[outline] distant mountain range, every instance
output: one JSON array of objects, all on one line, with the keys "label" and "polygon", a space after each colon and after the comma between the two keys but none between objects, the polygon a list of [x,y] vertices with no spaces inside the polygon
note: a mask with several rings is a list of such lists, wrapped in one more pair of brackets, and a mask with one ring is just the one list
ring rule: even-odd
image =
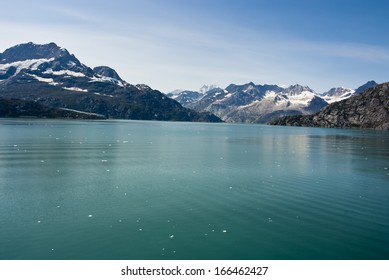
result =
[{"label": "distant mountain range", "polygon": [[308,115],[317,112],[329,104],[340,101],[359,94],[366,89],[378,85],[373,80],[356,89],[349,89],[341,87],[333,88],[326,92],[319,94],[307,86],[303,86],[298,84],[287,87],[275,85],[258,85],[251,83],[240,85],[231,84],[227,88],[223,89],[213,85],[210,87],[204,86],[198,91],[177,90],[166,95],[176,100],[185,107],[193,109],[199,112],[208,111],[216,115],[226,122],[243,123],[268,123],[274,121],[283,116],[296,115]]},{"label": "distant mountain range", "polygon": [[145,85],[132,85],[121,79],[114,69],[104,66],[91,68],[83,64],[71,53],[53,43],[41,45],[32,43],[28,43],[11,47],[0,54],[0,116],[36,116],[40,117],[109,118],[154,120],[221,122],[220,118],[208,113],[199,113],[193,110],[182,107],[178,102],[167,97],[162,93]]},{"label": "distant mountain range", "polygon": [[[215,85],[203,86],[197,91],[177,90],[166,95],[143,84],[133,85],[124,81],[114,69],[106,66],[91,68],[83,64],[71,53],[53,43],[42,45],[31,43],[11,47],[0,54],[0,117],[11,117],[28,116],[54,118],[104,118],[150,120],[190,121],[252,123],[271,123],[285,116],[311,115],[320,111],[313,120],[329,119],[322,114],[334,114],[334,108],[340,104],[349,104],[353,99],[361,107],[372,98],[375,105],[388,104],[374,95],[365,95],[373,88],[378,88],[376,82],[371,81],[356,89],[337,87],[323,93],[317,93],[308,86],[297,85],[285,86],[249,83],[242,85],[231,84],[223,90]],[[296,124],[303,122],[311,125],[332,126],[303,117],[297,121],[297,116],[292,122]],[[353,108],[364,116],[369,112],[375,112],[374,105],[363,109]],[[359,127],[356,123],[344,121],[341,126]],[[284,118],[285,122],[290,125],[292,119]],[[380,113],[382,117],[386,109]],[[361,127],[366,127],[363,121]]]},{"label": "distant mountain range", "polygon": [[371,88],[366,89],[361,94],[357,94],[347,99],[337,102],[331,104],[315,114],[306,116],[290,116],[284,117],[272,123],[272,124],[276,125],[299,126],[318,127],[345,128],[369,128],[381,130],[389,130],[389,83],[384,83]]}]

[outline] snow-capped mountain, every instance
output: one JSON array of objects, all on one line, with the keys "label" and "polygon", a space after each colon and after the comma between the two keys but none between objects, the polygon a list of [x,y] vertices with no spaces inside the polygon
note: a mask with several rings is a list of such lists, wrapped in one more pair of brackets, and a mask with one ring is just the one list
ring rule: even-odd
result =
[{"label": "snow-capped mountain", "polygon": [[280,116],[295,114],[307,114],[319,110],[328,104],[323,100],[307,86],[295,85],[288,87],[283,87],[275,85],[256,85],[252,82],[242,85],[231,84],[224,89],[215,87],[200,96],[192,93],[197,99],[181,101],[182,96],[186,96],[185,92],[176,94],[175,99],[185,106],[200,112],[205,111],[211,112],[228,122],[265,123]]},{"label": "snow-capped mountain", "polygon": [[[272,123],[274,125],[300,126],[315,127],[348,128],[365,128],[389,131],[389,83],[384,83],[382,84],[367,88],[365,83],[365,91],[356,94],[351,97],[338,102],[335,102],[325,107],[317,113],[306,116],[290,116],[284,117]],[[375,83],[368,82],[369,85],[374,85]]]},{"label": "snow-capped mountain", "polygon": [[187,105],[195,102],[201,99],[203,96],[204,95],[199,92],[195,91],[183,90],[181,91],[177,90],[173,92],[167,94],[167,96],[175,100],[185,107]]},{"label": "snow-capped mountain", "polygon": [[202,99],[207,92],[217,90],[221,90],[215,85],[203,85],[198,91],[182,90],[175,90],[167,94],[167,96],[177,101],[182,105],[185,107],[190,104],[194,103]]},{"label": "snow-capped mountain", "polygon": [[353,96],[361,93],[365,90],[373,87],[377,85],[379,85],[374,81],[370,81],[355,89],[353,89],[341,87],[332,88],[328,91],[321,94],[319,95],[330,104],[332,103],[341,101],[349,98]]},{"label": "snow-capped mountain", "polygon": [[298,84],[289,86],[267,85],[256,85],[251,82],[243,85],[238,85],[232,84],[224,89],[218,88],[211,89],[204,94],[194,92],[190,92],[191,96],[195,96],[197,98],[187,98],[187,94],[185,91],[177,92],[175,96],[175,100],[180,101],[182,105],[200,112],[205,111],[211,112],[218,116],[223,120],[227,122],[258,123],[267,123],[275,120],[280,117],[290,115],[305,115],[315,113],[331,103],[348,98],[356,93],[356,90],[347,89],[342,87],[334,88],[320,95],[307,86],[303,86]]},{"label": "snow-capped mountain", "polygon": [[[217,117],[204,113],[200,114],[192,110],[183,107],[177,102],[167,97],[160,92],[145,85],[132,85],[121,79],[114,69],[104,66],[98,66],[93,69],[81,63],[74,55],[69,53],[65,48],[58,47],[55,43],[40,45],[32,43],[28,43],[11,47],[0,54],[0,96],[4,99],[17,99],[36,102],[49,108],[59,108],[103,115],[110,118],[158,120],[199,121],[219,121]],[[7,104],[16,104],[14,101]]]},{"label": "snow-capped mountain", "polygon": [[335,87],[337,88],[332,88],[328,91],[321,94],[321,97],[325,100],[330,104],[336,102],[346,99],[354,95],[355,94],[355,90],[347,88],[341,87]]},{"label": "snow-capped mountain", "polygon": [[218,88],[218,86],[216,85],[212,84],[210,85],[204,85],[199,89],[199,93],[203,94],[203,95],[207,92],[214,89]]}]

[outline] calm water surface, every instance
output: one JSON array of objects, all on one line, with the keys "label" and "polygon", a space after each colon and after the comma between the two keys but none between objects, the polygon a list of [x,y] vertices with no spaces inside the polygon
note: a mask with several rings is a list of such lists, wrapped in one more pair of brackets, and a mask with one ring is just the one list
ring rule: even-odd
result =
[{"label": "calm water surface", "polygon": [[389,133],[372,131],[220,124],[121,121],[78,121],[1,119],[0,124],[0,259],[389,259]]}]

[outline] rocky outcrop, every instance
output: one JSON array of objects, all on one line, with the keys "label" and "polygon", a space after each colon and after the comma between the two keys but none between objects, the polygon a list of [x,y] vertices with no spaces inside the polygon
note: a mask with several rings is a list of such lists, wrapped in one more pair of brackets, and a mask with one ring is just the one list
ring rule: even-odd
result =
[{"label": "rocky outcrop", "polygon": [[94,67],[93,70],[94,72],[102,76],[112,78],[123,82],[123,81],[115,70],[107,66],[96,66],[98,67]]},{"label": "rocky outcrop", "polygon": [[299,126],[336,128],[368,128],[382,130],[389,130],[389,83],[385,83],[366,90],[362,93],[345,100],[331,104],[315,114],[306,116],[292,116],[284,117],[272,123],[274,125]]}]

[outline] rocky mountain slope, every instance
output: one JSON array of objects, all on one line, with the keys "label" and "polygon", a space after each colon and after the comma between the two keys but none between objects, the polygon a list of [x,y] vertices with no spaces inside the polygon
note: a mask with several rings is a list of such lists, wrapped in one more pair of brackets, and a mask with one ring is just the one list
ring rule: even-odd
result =
[{"label": "rocky mountain slope", "polygon": [[275,125],[300,126],[330,127],[337,128],[368,128],[384,130],[389,130],[389,83],[384,83],[368,89],[361,93],[342,101],[331,104],[319,112],[315,114],[307,116],[291,116],[282,118],[272,123]]},{"label": "rocky mountain slope", "polygon": [[358,94],[358,90],[376,85],[375,81],[372,81],[356,90],[348,89],[342,87],[334,88],[325,93],[319,94],[307,86],[303,86],[298,84],[287,87],[275,85],[256,85],[252,83],[241,85],[230,84],[227,88],[223,89],[214,86],[209,90],[205,92],[200,91],[178,91],[168,94],[184,106],[199,111],[208,111],[213,113],[222,119],[227,122],[252,123],[268,123],[277,119],[283,116],[294,115],[306,115],[315,113],[329,104],[346,99],[354,95]]},{"label": "rocky mountain slope", "polygon": [[203,111],[208,111],[213,113],[225,121],[236,123],[266,123],[281,116],[285,115],[306,114],[314,112],[329,104],[318,96],[308,87],[297,85],[287,87],[282,87],[275,85],[256,85],[252,83],[241,85],[230,84],[227,88],[223,89],[216,87],[202,94],[198,94],[191,92],[190,96],[195,98],[181,100],[189,95],[186,91],[175,96],[175,99],[185,106],[200,112]]},{"label": "rocky mountain slope", "polygon": [[182,107],[178,102],[167,97],[160,92],[145,85],[131,85],[120,78],[116,71],[106,66],[100,66],[93,69],[83,64],[65,49],[59,47],[54,43],[42,45],[28,43],[15,46],[0,53],[0,102],[13,99],[7,106],[17,103],[15,99],[34,102],[49,108],[61,108],[93,114],[103,115],[108,118],[154,120],[193,121],[204,121],[219,122],[220,118],[208,113],[199,113],[193,110]]}]

